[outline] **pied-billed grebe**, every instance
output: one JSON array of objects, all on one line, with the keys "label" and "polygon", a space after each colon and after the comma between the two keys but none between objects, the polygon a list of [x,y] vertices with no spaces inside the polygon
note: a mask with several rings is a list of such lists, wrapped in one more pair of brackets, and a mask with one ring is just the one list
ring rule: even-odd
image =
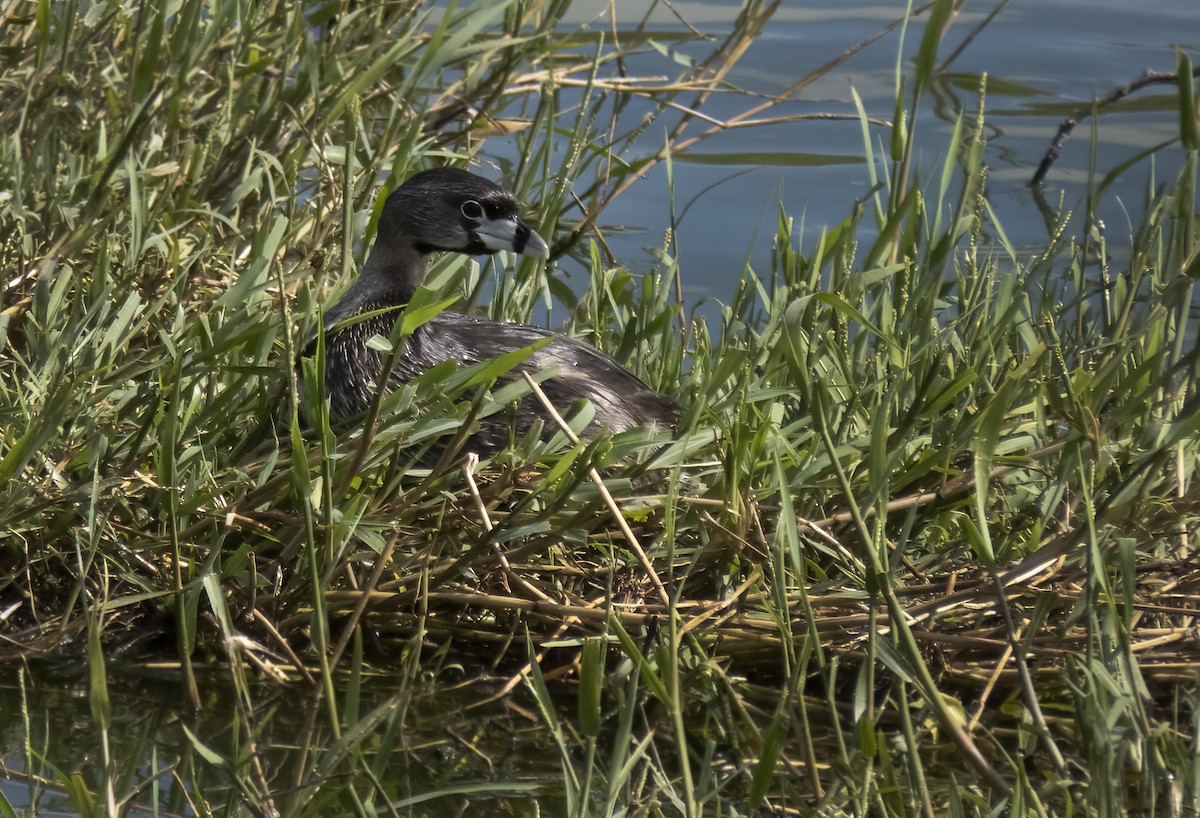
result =
[{"label": "pied-billed grebe", "polygon": [[[425,276],[430,254],[437,251],[487,255],[503,250],[544,259],[549,258],[548,244],[519,218],[516,198],[493,182],[462,169],[440,168],[419,172],[390,194],[381,213],[376,241],[357,281],[326,315],[326,382],[332,417],[339,424],[362,414],[374,400],[387,358],[367,343],[374,335],[388,337],[400,313],[393,309],[357,322],[347,320],[358,314],[406,305]],[[564,411],[581,398],[590,401],[596,414],[583,434],[593,436],[601,427],[618,432],[645,425],[674,426],[677,411],[675,402],[652,389],[615,361],[587,344],[527,325],[500,322],[444,311],[416,329],[406,340],[386,385],[392,390],[433,366],[451,359],[463,366],[480,362],[551,339],[498,380],[502,384],[522,379],[522,373],[553,373],[539,384],[555,408]],[[482,418],[469,446],[494,451],[504,446],[515,433],[522,436],[536,419],[546,420],[541,404],[527,396],[516,409],[515,418],[499,412]]]}]

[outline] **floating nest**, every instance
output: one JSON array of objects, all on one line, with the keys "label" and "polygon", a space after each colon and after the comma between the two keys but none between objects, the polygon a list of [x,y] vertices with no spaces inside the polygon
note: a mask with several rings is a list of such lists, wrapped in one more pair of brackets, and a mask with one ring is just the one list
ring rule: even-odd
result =
[{"label": "floating nest", "polygon": [[[618,484],[631,491],[617,501],[597,472],[575,481],[539,507],[526,504],[531,474],[518,468],[477,475],[467,466],[425,481],[368,510],[355,533],[339,545],[330,527],[263,500],[278,494],[280,481],[268,481],[230,509],[197,509],[195,524],[180,533],[181,576],[220,571],[221,605],[203,597],[195,607],[198,651],[220,664],[235,650],[277,679],[311,678],[316,665],[312,639],[314,571],[326,589],[321,597],[334,660],[340,659],[356,630],[364,635],[373,660],[385,665],[411,646],[450,650],[491,665],[528,663],[527,637],[541,656],[574,647],[591,636],[646,653],[676,635],[696,660],[715,659],[734,675],[778,675],[811,639],[819,641],[818,662],[862,660],[872,639],[887,640],[897,614],[903,616],[938,684],[971,690],[982,704],[994,692],[1024,684],[1063,681],[1065,671],[1097,649],[1130,650],[1145,685],[1162,688],[1195,680],[1200,666],[1200,571],[1178,521],[1194,496],[1162,508],[1161,519],[1139,522],[1149,542],[1176,542],[1178,560],[1147,559],[1138,540],[1112,532],[1103,545],[1088,546],[1085,530],[1063,526],[1034,552],[989,571],[962,542],[955,553],[892,557],[891,588],[898,607],[890,610],[882,594],[871,597],[848,512],[817,521],[794,519],[795,555],[775,544],[783,518],[778,506],[755,505],[740,517],[754,522],[740,532],[722,522],[725,504],[709,499],[636,493],[637,478]],[[87,587],[85,605],[70,584],[21,584],[33,571],[15,572],[0,596],[5,615],[0,656],[61,655],[83,650],[88,622],[100,618],[109,656],[161,663],[179,657],[174,550],[162,541],[138,543],[134,537],[108,588]],[[901,498],[892,505],[938,515],[937,503],[960,503],[959,491]],[[1125,629],[1101,633],[1092,612],[1098,605],[1112,608]],[[676,520],[690,520],[672,538],[664,519],[668,504]],[[202,596],[203,578],[183,593]],[[309,543],[330,543],[323,554]]]}]

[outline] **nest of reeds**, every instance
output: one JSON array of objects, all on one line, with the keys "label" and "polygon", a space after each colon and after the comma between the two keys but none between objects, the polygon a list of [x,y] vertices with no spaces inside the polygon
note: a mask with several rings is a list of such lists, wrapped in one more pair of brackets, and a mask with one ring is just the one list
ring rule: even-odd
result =
[{"label": "nest of reeds", "polygon": [[[881,598],[854,582],[829,580],[779,592],[763,543],[736,542],[734,534],[703,545],[679,543],[670,563],[662,555],[660,519],[633,526],[617,526],[597,515],[595,528],[568,541],[548,533],[505,544],[481,535],[504,522],[479,520],[480,545],[471,556],[428,549],[403,572],[372,572],[380,581],[359,588],[343,587],[325,598],[335,629],[361,625],[382,650],[420,638],[430,648],[452,643],[454,650],[493,663],[512,650],[511,660],[524,664],[526,635],[537,645],[568,646],[597,635],[614,643],[631,638],[645,652],[666,639],[670,620],[678,637],[707,658],[720,660],[734,675],[773,675],[808,640],[815,640],[825,658],[862,659],[868,640],[890,638],[891,614]],[[947,569],[927,571],[911,563],[890,577],[903,614],[936,677],[983,704],[995,690],[1009,691],[1025,680],[1061,686],[1067,665],[1084,661],[1097,624],[1080,614],[1096,604],[1119,611],[1128,631],[1113,635],[1138,656],[1141,678],[1153,688],[1193,680],[1200,667],[1200,636],[1195,619],[1200,610],[1200,568],[1191,556],[1176,561],[1148,560],[1110,552],[1099,556],[1107,560],[1129,559],[1128,573],[1104,587],[1078,530],[1055,535],[1030,555],[994,569],[966,559]],[[831,537],[815,523],[796,521],[801,537]],[[1113,547],[1137,550],[1136,541]]]},{"label": "nest of reeds", "polygon": [[[328,553],[317,553],[336,536],[332,527],[275,506],[253,509],[271,483],[219,515],[207,511],[181,538],[194,541],[181,552],[185,572],[221,556],[226,581],[224,607],[210,605],[189,625],[212,651],[238,649],[279,678],[308,676],[313,663],[314,608],[321,606],[336,659],[357,630],[381,665],[417,644],[494,665],[528,663],[527,639],[544,655],[593,637],[646,653],[669,640],[739,676],[770,676],[807,645],[824,661],[859,662],[873,640],[888,640],[900,614],[935,677],[983,705],[992,694],[1029,684],[1062,685],[1067,667],[1085,660],[1097,639],[1097,621],[1085,614],[1099,605],[1114,610],[1125,631],[1104,635],[1136,654],[1141,678],[1152,688],[1192,680],[1200,666],[1198,567],[1178,521],[1196,502],[1195,490],[1138,524],[1147,539],[1178,542],[1179,560],[1144,559],[1139,540],[1113,531],[1099,547],[1088,545],[1086,527],[1063,526],[1029,553],[987,566],[963,540],[932,554],[897,554],[887,581],[898,607],[866,582],[861,540],[847,511],[817,521],[783,516],[778,496],[745,508],[738,516],[719,500],[689,495],[681,464],[597,469],[590,462],[604,446],[593,446],[550,482],[543,471],[521,467],[478,470],[473,459],[427,477],[374,506],[372,515],[396,521],[364,526]],[[114,575],[111,587],[85,589],[109,597],[103,634],[116,656],[133,648],[142,658],[169,659],[178,647],[170,608],[155,603],[171,586],[176,564],[163,545],[143,550],[134,543],[128,552],[139,576],[137,585]],[[43,613],[9,622],[5,654],[57,653],[84,638],[89,617],[53,615],[57,600],[69,600],[76,588],[44,584],[23,593],[33,606],[22,606],[9,586],[6,607]],[[962,492],[953,490],[897,499],[893,512],[917,505],[931,522],[962,504]],[[216,555],[197,542],[218,520],[226,533],[225,555]],[[146,482],[123,496],[134,506],[159,487]],[[320,564],[324,589],[314,603],[311,571]],[[788,562],[799,554],[801,571]]]}]

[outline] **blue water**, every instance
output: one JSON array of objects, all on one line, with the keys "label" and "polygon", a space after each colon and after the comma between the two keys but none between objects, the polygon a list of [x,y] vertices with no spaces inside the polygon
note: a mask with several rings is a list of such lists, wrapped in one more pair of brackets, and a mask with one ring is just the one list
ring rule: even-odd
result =
[{"label": "blue water", "polygon": [[[917,122],[917,170],[924,180],[936,179],[944,160],[956,112],[976,110],[979,74],[1026,87],[1030,91],[1007,97],[994,91],[987,100],[989,199],[1014,246],[1030,249],[1045,244],[1046,224],[1028,184],[1062,119],[1073,110],[1138,77],[1144,70],[1173,71],[1177,46],[1200,58],[1200,4],[1193,0],[1163,0],[1150,6],[1121,0],[1013,2],[982,30],[949,68],[956,78],[922,100]],[[844,219],[869,186],[859,122],[810,121],[725,131],[695,147],[696,154],[730,154],[728,165],[700,164],[679,156],[674,169],[676,212],[690,205],[678,226],[678,248],[687,303],[706,297],[728,300],[749,256],[759,273],[767,269],[780,206],[800,224],[808,241]],[[897,19],[903,3],[786,1],[728,79],[753,94],[772,95]],[[820,113],[855,114],[850,89],[858,92],[870,117],[891,120],[901,32],[895,30],[764,116]],[[662,165],[615,201],[605,213],[606,239],[620,263],[640,271],[651,269],[670,222],[668,174]],[[1129,99],[1150,111],[1118,106],[1099,116],[1097,166],[1101,174],[1179,132],[1174,86],[1160,85],[1141,90]],[[1084,120],[1066,144],[1043,189],[1047,201],[1074,209],[1083,201],[1092,122]],[[1152,164],[1145,160],[1114,184],[1107,206],[1110,248],[1119,253],[1129,234],[1123,208],[1139,214]],[[740,2],[672,3],[694,27],[714,35],[728,30]],[[986,17],[993,5],[969,4],[945,37],[940,54],[947,57]],[[752,152],[833,157],[839,162],[813,166],[743,163],[734,155]],[[629,61],[631,76],[678,75],[679,66],[655,51]],[[747,107],[748,100],[731,94],[712,96],[702,110],[718,120],[732,117]],[[1159,181],[1173,175],[1182,158],[1179,146],[1158,151],[1153,161]],[[907,72],[924,30],[924,18],[917,18],[904,36],[902,65]],[[687,29],[663,6],[652,15],[652,30],[682,35]],[[567,24],[603,17],[607,0],[575,4]],[[662,145],[666,125],[649,128],[632,155],[652,153]],[[618,28],[632,29],[647,3],[622,3]],[[712,49],[711,42],[674,43],[678,50],[700,59]],[[886,155],[887,129],[872,128],[877,155]]]}]

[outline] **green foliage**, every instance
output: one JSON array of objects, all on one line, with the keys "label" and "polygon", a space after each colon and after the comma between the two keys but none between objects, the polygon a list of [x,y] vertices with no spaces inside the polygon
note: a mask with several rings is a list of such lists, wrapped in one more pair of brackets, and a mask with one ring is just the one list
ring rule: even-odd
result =
[{"label": "green foliage", "polygon": [[[40,2],[33,17],[7,20],[0,112],[0,225],[5,291],[0,326],[0,653],[25,655],[85,645],[92,719],[107,748],[93,778],[27,757],[26,772],[61,787],[81,814],[106,814],[135,802],[165,770],[138,784],[107,751],[115,717],[107,680],[115,663],[171,659],[191,707],[205,704],[203,665],[216,665],[233,702],[221,745],[184,724],[188,751],[169,809],[207,814],[395,814],[429,802],[556,797],[567,814],[746,814],[764,806],[810,814],[1122,814],[1167,803],[1196,812],[1194,658],[1175,649],[1190,638],[1185,556],[1196,533],[1197,363],[1192,293],[1197,261],[1195,98],[1190,81],[1180,85],[1184,171],[1147,201],[1145,216],[1118,257],[1092,212],[1058,215],[1045,247],[1029,255],[1012,248],[987,203],[982,112],[960,115],[940,172],[921,178],[902,82],[887,157],[864,139],[873,194],[806,247],[781,211],[770,271],[747,269],[715,328],[687,316],[676,295],[683,271],[664,246],[659,271],[639,278],[610,263],[587,232],[614,194],[698,141],[681,123],[649,158],[629,151],[644,128],[600,121],[637,91],[698,109],[775,7],[749,2],[730,36],[699,64],[641,27],[628,43],[647,42],[683,66],[679,78],[648,90],[604,79],[623,53],[588,31],[562,36],[563,2],[341,4],[183,3],[133,6]],[[530,393],[528,383],[488,389],[516,359],[437,368],[378,401],[363,426],[335,434],[320,403],[321,346],[295,377],[297,352],[359,263],[380,215],[377,183],[433,162],[483,160],[488,135],[520,131],[505,181],[536,207],[539,229],[592,271],[577,294],[527,260],[499,285],[488,309],[496,319],[526,320],[552,297],[566,306],[567,327],[681,401],[679,431],[643,430],[578,444],[565,429],[530,435],[479,468],[463,455],[471,423]],[[430,678],[461,671],[457,663],[509,677],[505,693],[530,697],[561,774],[556,783],[462,778],[458,767],[414,792],[406,728]],[[472,308],[486,277],[459,259],[444,259],[381,351],[394,352],[413,327],[451,305]],[[276,780],[264,689],[303,689],[313,742],[291,757],[291,781]],[[916,100],[939,81],[937,49],[954,9],[938,1],[926,23],[911,85]],[[578,663],[570,709],[551,658]]]}]

